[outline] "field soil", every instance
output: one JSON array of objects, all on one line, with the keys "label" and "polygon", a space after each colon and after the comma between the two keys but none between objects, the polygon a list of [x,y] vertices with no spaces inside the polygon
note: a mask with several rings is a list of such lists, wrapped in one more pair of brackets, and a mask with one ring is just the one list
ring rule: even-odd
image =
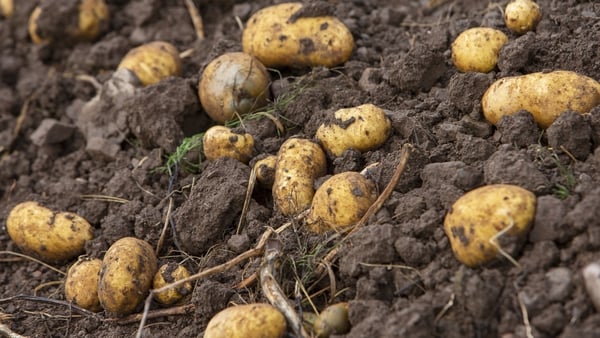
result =
[{"label": "field soil", "polygon": [[[198,39],[184,1],[148,0],[107,0],[111,15],[109,27],[96,41],[83,43],[60,39],[51,44],[33,45],[27,31],[27,19],[38,1],[18,0],[13,17],[0,20],[0,323],[14,332],[27,337],[134,337],[140,328],[140,317],[114,318],[103,312],[93,315],[74,311],[64,300],[64,273],[75,260],[51,264],[56,270],[13,253],[22,253],[6,232],[6,217],[15,204],[32,199],[54,210],[75,212],[89,221],[95,237],[85,245],[85,255],[101,259],[110,245],[122,237],[135,236],[157,248],[164,230],[158,263],[178,262],[195,273],[226,262],[256,245],[263,232],[291,221],[293,226],[277,235],[283,255],[278,281],[298,312],[320,311],[329,303],[348,301],[351,330],[341,337],[597,337],[600,333],[600,318],[586,290],[581,269],[600,258],[600,106],[585,115],[566,111],[546,131],[539,128],[524,110],[494,126],[483,118],[480,98],[491,83],[503,77],[550,70],[572,70],[600,81],[600,4],[596,1],[538,0],[544,16],[535,31],[518,37],[506,29],[502,13],[507,1],[412,1],[388,0],[326,1],[315,6],[338,17],[351,31],[357,44],[350,60],[335,68],[271,70],[273,102],[268,111],[286,127],[282,134],[270,118],[247,119],[241,127],[256,137],[255,158],[276,153],[283,141],[293,136],[313,138],[319,125],[338,109],[372,102],[386,110],[394,131],[382,148],[362,153],[350,150],[338,158],[328,158],[328,174],[361,170],[371,163],[380,163],[371,173],[381,192],[391,180],[405,143],[413,146],[406,170],[380,210],[342,244],[336,260],[321,265],[323,259],[341,240],[335,233],[310,234],[301,220],[282,216],[274,206],[271,190],[256,186],[238,232],[252,166],[230,159],[202,160],[196,146],[167,171],[166,160],[186,138],[203,132],[213,124],[200,105],[197,88],[204,66],[224,52],[241,51],[241,26],[254,11],[279,1],[194,1],[203,18],[205,39]],[[534,192],[538,199],[535,220],[524,243],[510,252],[519,266],[502,257],[487,265],[470,269],[455,259],[443,227],[444,216],[454,202],[467,191],[494,182],[514,184]],[[249,279],[261,266],[259,255],[195,282],[193,292],[180,304],[165,308],[153,302],[142,332],[143,337],[201,337],[212,315],[231,305],[267,301],[258,282]],[[154,40],[170,41],[184,54],[182,75],[147,87],[131,84],[128,73],[115,74],[121,58],[133,47]],[[451,44],[460,32],[475,26],[495,27],[508,35],[496,69],[488,74],[458,72],[451,61]],[[43,24],[62,26],[70,13],[65,10],[72,1],[55,1],[56,18]]]}]

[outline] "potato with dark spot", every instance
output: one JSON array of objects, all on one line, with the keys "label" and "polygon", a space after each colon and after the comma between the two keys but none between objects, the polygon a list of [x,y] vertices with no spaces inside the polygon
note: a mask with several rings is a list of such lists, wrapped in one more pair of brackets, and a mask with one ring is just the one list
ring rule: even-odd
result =
[{"label": "potato with dark spot", "polygon": [[[191,275],[185,266],[170,261],[169,263],[163,264],[158,270],[153,279],[153,289],[158,289],[167,285],[186,278]],[[191,282],[187,282],[180,286],[158,293],[154,294],[154,298],[160,303],[164,305],[171,305],[179,302],[192,293],[193,287]]]},{"label": "potato with dark spot", "polygon": [[67,212],[55,212],[33,201],[19,203],[12,209],[7,218],[6,227],[9,236],[22,251],[32,255],[46,262],[63,262],[76,257],[84,252],[84,246],[86,241],[93,239],[93,228],[85,219],[73,213]]},{"label": "potato with dark spot", "polygon": [[505,23],[508,29],[515,33],[520,35],[528,32],[534,30],[541,19],[541,11],[539,5],[533,1],[529,0],[513,0],[507,4],[504,13]]},{"label": "potato with dark spot", "polygon": [[172,76],[179,76],[181,73],[181,60],[176,47],[168,42],[160,41],[154,41],[134,48],[127,53],[118,65],[118,69],[124,68],[133,72],[144,86],[150,85]]},{"label": "potato with dark spot", "polygon": [[65,282],[65,299],[81,307],[94,312],[98,312],[102,310],[98,295],[98,285],[99,275],[102,265],[102,260],[96,259],[85,258],[79,260],[69,268]]},{"label": "potato with dark spot", "polygon": [[222,157],[227,157],[235,159],[243,163],[247,164],[253,156],[254,152],[254,138],[249,133],[235,133],[230,128],[223,126],[213,126],[206,131],[203,137],[203,150],[204,154],[209,161],[212,161]]},{"label": "potato with dark spot", "polygon": [[351,328],[348,312],[348,302],[343,302],[330,305],[323,310],[318,316],[314,322],[313,326],[313,330],[317,338],[327,338],[334,334],[338,335],[348,333]]},{"label": "potato with dark spot", "polygon": [[502,31],[487,27],[476,27],[464,31],[456,38],[451,47],[452,53],[452,60],[456,68],[462,72],[476,72],[487,73],[493,70],[496,66],[500,51],[506,42],[508,42],[508,38]]},{"label": "potato with dark spot", "polygon": [[256,179],[262,187],[268,188],[272,188],[274,182],[275,174],[275,170],[277,162],[277,156],[273,155],[270,155],[257,161],[254,165],[254,170],[256,175]]},{"label": "potato with dark spot", "polygon": [[223,310],[216,314],[209,322],[204,333],[204,338],[280,338],[285,336],[287,326],[285,317],[276,308],[269,304],[255,303],[230,307]]}]

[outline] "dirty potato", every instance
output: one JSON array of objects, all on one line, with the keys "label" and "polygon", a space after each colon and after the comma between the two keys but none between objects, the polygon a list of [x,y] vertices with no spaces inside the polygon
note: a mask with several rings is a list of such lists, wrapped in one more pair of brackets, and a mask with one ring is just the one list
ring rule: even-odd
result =
[{"label": "dirty potato", "polygon": [[118,69],[124,68],[129,70],[137,76],[141,84],[145,86],[153,84],[171,76],[179,76],[181,73],[181,60],[175,46],[167,42],[161,41],[155,41],[137,47],[129,51],[120,62]]},{"label": "dirty potato", "polygon": [[256,175],[256,179],[262,187],[268,188],[272,188],[274,180],[275,175],[275,171],[277,160],[277,156],[273,155],[270,155],[261,159],[256,162],[253,167]]},{"label": "dirty potato", "polygon": [[69,268],[65,282],[65,299],[81,307],[94,312],[98,312],[102,310],[98,295],[98,285],[99,275],[103,261],[99,259],[88,259],[80,259]]},{"label": "dirty potato", "polygon": [[484,27],[476,27],[464,31],[456,38],[451,47],[452,53],[452,60],[455,66],[459,71],[466,72],[476,72],[487,73],[493,70],[496,66],[500,51],[509,38],[501,31],[492,28]]},{"label": "dirty potato", "polygon": [[347,333],[351,330],[351,325],[349,320],[348,307],[349,306],[347,302],[342,302],[327,306],[316,318],[313,325],[313,331],[317,338],[327,338],[334,334],[338,335]]},{"label": "dirty potato", "polygon": [[[169,263],[163,264],[158,270],[153,279],[153,289],[158,289],[167,285],[186,278],[191,275],[185,266],[170,261]],[[193,287],[191,282],[187,282],[180,286],[155,294],[154,297],[158,302],[164,305],[171,305],[179,302],[192,293]]]},{"label": "dirty potato", "polygon": [[268,304],[255,303],[230,307],[223,310],[218,313],[210,320],[204,333],[204,338],[280,338],[284,336],[286,332],[286,320],[279,310]]},{"label": "dirty potato", "polygon": [[526,32],[534,30],[541,19],[541,11],[539,5],[533,1],[529,0],[513,0],[507,4],[504,14],[505,22],[508,29],[517,34],[525,34]]},{"label": "dirty potato", "polygon": [[248,163],[254,154],[254,138],[249,133],[235,133],[230,128],[223,126],[213,126],[206,131],[203,137],[203,150],[204,154],[209,161],[212,161],[222,157],[227,157],[235,159],[243,163]]}]

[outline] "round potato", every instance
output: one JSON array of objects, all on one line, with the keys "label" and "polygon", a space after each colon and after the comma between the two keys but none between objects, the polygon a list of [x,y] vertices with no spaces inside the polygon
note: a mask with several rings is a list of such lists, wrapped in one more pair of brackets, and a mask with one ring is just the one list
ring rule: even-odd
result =
[{"label": "round potato", "polygon": [[382,109],[372,104],[365,104],[360,106],[338,110],[334,114],[334,122],[322,124],[318,129],[316,133],[316,137],[321,143],[326,151],[330,154],[336,157],[341,156],[345,150],[353,149],[362,152],[375,149],[383,145],[391,133],[391,122]]},{"label": "round potato", "polygon": [[521,110],[525,110],[532,114],[536,122],[543,128],[547,128],[562,112],[569,110],[581,113],[587,113],[593,108],[600,105],[600,84],[591,78],[571,71],[555,71],[547,73],[534,73],[520,76],[506,77],[498,80],[489,87],[482,97],[482,108],[485,118],[491,123],[496,125],[502,116],[511,115]]},{"label": "round potato", "polygon": [[218,313],[210,320],[204,333],[204,338],[280,338],[284,336],[286,332],[286,320],[279,310],[268,304],[255,303],[230,307],[223,310]]},{"label": "round potato", "polygon": [[0,0],[0,14],[6,18],[11,18],[14,13],[14,0]]},{"label": "round potato", "polygon": [[313,330],[317,338],[327,338],[334,334],[344,334],[349,332],[351,328],[348,312],[348,302],[343,302],[330,305],[323,310],[314,321]]},{"label": "round potato", "polygon": [[254,152],[254,138],[248,133],[241,134],[235,133],[229,128],[224,126],[213,126],[206,131],[203,137],[203,150],[204,154],[209,161],[212,161],[222,157],[229,157],[247,164],[252,157]]},{"label": "round potato", "polygon": [[[190,276],[189,270],[182,265],[170,261],[169,263],[162,265],[158,270],[153,279],[153,289],[158,289],[169,284],[186,278]],[[164,305],[170,305],[179,302],[192,293],[193,287],[191,282],[187,282],[182,285],[154,295],[155,299],[160,303]]]},{"label": "round potato", "polygon": [[242,37],[242,43],[244,52],[254,55],[267,67],[279,67],[283,66],[298,67],[311,67],[318,66],[333,67],[344,63],[351,57],[354,47],[354,39],[348,28],[336,18],[331,16],[301,16],[302,3],[295,2],[279,4],[264,8],[253,15],[248,21]]},{"label": "round potato", "polygon": [[67,212],[55,212],[33,201],[19,203],[12,209],[7,218],[6,226],[9,236],[22,251],[32,255],[46,262],[63,262],[76,257],[84,252],[84,246],[86,241],[93,239],[93,228],[85,219],[73,213]]},{"label": "round potato", "polygon": [[533,193],[518,186],[503,184],[497,184],[477,188],[465,194],[456,201],[447,213],[444,222],[444,230],[449,239],[455,257],[461,262],[470,267],[479,266],[496,258],[501,249],[498,240],[505,239],[521,240],[526,235],[535,215],[536,198]]},{"label": "round potato", "polygon": [[501,31],[492,28],[482,27],[476,27],[464,31],[456,38],[451,47],[452,51],[452,60],[455,66],[459,71],[466,72],[476,72],[487,73],[493,70],[496,66],[498,59],[499,52],[508,40],[508,37]]},{"label": "round potato", "polygon": [[65,299],[81,307],[94,312],[98,312],[102,310],[98,295],[98,285],[99,275],[103,261],[99,259],[80,259],[69,268],[65,282]]},{"label": "round potato", "polygon": [[273,155],[269,155],[269,156],[257,161],[254,165],[255,172],[257,181],[265,188],[272,188],[274,181],[275,175],[275,171],[277,160],[277,156]]},{"label": "round potato", "polygon": [[181,73],[181,60],[175,46],[167,42],[161,41],[155,41],[137,47],[129,51],[120,62],[118,69],[124,68],[133,72],[138,78],[141,84],[145,86],[153,84],[171,76],[179,76]]},{"label": "round potato", "polygon": [[541,19],[541,11],[539,5],[533,1],[529,0],[513,0],[507,4],[504,14],[505,22],[508,29],[519,35],[534,30]]},{"label": "round potato", "polygon": [[208,115],[214,120],[220,123],[224,123],[247,114],[263,107],[268,103],[270,78],[265,66],[256,58],[246,53],[236,52],[221,55],[206,66],[199,84],[198,92],[202,106]]},{"label": "round potato", "polygon": [[108,314],[120,317],[132,313],[138,305],[146,296],[150,288],[157,269],[157,259],[153,249],[147,242],[133,237],[126,237],[120,239],[111,245],[104,256],[98,284],[98,294],[101,305]]},{"label": "round potato", "polygon": [[314,194],[309,213],[306,219],[306,223],[309,229],[316,233],[322,233],[323,231],[340,229],[357,223],[377,198],[377,190],[374,183],[359,173],[355,172],[344,172],[332,176],[321,185]]}]

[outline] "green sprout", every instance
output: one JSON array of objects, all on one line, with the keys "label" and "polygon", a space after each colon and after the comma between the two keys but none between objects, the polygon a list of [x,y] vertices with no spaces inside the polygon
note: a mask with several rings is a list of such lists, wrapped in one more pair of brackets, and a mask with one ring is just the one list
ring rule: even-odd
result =
[{"label": "green sprout", "polygon": [[564,184],[556,183],[553,189],[553,193],[560,199],[566,199],[571,193],[576,186],[577,182],[571,165],[567,166],[563,165],[560,161],[555,152],[552,156],[555,163],[558,169],[560,175],[564,180]]},{"label": "green sprout", "polygon": [[[173,174],[173,170],[175,166],[179,166],[184,170],[191,173],[198,172],[202,158],[201,154],[202,148],[202,139],[205,133],[200,133],[187,137],[186,137],[173,153],[169,154],[165,163],[163,166],[157,168],[157,171],[168,173],[171,177]],[[199,155],[198,163],[187,161],[186,156],[191,151],[198,151]]]}]

